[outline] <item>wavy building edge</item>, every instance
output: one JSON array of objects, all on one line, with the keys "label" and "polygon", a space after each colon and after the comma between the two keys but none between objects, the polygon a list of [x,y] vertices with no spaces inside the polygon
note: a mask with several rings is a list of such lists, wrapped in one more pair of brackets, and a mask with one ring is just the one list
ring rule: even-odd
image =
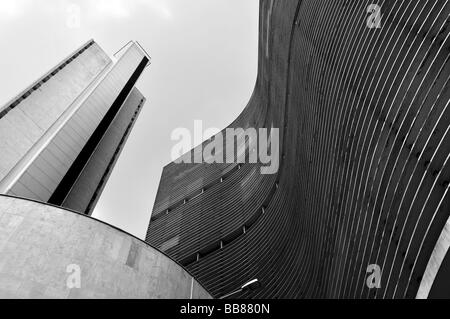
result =
[{"label": "wavy building edge", "polygon": [[[186,266],[215,297],[223,296],[249,279],[258,278],[263,286],[257,291],[239,293],[235,298],[416,298],[448,296],[448,288],[442,287],[443,278],[448,278],[448,242],[450,155],[448,130],[450,125],[449,94],[449,4],[434,0],[413,2],[375,1],[381,12],[381,29],[369,24],[374,13],[372,1],[341,2],[260,0],[258,76],[252,98],[243,112],[229,127],[278,127],[283,133],[281,139],[280,169],[277,175],[263,176],[257,173],[258,164],[170,164],[164,168],[146,239]],[[378,265],[381,271],[381,285],[377,290],[367,286],[369,265]]]}]

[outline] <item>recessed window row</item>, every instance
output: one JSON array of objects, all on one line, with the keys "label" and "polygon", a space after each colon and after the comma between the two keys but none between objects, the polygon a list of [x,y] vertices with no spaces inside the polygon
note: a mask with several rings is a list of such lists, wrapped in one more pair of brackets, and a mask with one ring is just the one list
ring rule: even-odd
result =
[{"label": "recessed window row", "polygon": [[7,113],[13,109],[18,105],[24,100],[29,97],[32,93],[40,88],[43,84],[47,82],[60,71],[63,69],[96,42],[92,41],[89,43],[69,59],[67,60],[56,69],[26,92],[7,107],[1,112],[0,113],[0,119],[4,117]]},{"label": "recessed window row", "polygon": [[[273,187],[263,204],[257,212],[244,226],[217,242],[210,245],[198,252],[188,257],[181,261],[182,266],[186,267],[217,251],[223,249],[227,245],[233,242],[242,236],[246,235],[249,230],[255,225],[262,215],[266,214],[267,208],[272,201],[279,187],[281,171],[278,172],[278,177],[275,182]],[[228,177],[236,171],[240,170],[242,167],[241,163],[232,170],[220,178],[219,184],[222,183]],[[172,210],[177,208],[182,205],[179,205],[174,208],[167,209],[165,213],[163,212],[151,218],[154,221],[165,215],[170,213]],[[287,158],[284,152],[282,154],[282,163]],[[285,131],[289,126],[285,123],[284,127]],[[185,199],[182,204],[185,204],[190,201]],[[200,193],[202,194],[207,190],[203,188]],[[213,185],[218,184],[217,181],[210,184]],[[191,199],[198,197],[198,194]],[[284,148],[284,142],[283,144],[283,150]]]},{"label": "recessed window row", "polygon": [[194,263],[199,261],[203,258],[216,252],[223,249],[225,246],[230,244],[246,234],[259,220],[262,215],[266,214],[267,208],[273,199],[274,196],[279,187],[279,183],[277,181],[263,204],[251,218],[240,228],[223,238],[219,241],[207,246],[198,252],[184,259],[181,263],[184,267],[186,267]]},{"label": "recessed window row", "polygon": [[[242,236],[245,236],[247,233],[259,220],[262,215],[266,214],[267,208],[270,204],[279,188],[280,178],[281,174],[281,170],[279,170],[277,178],[272,189],[263,204],[247,223],[244,224],[242,228],[240,228],[226,237],[217,242],[210,245],[198,252],[188,257],[181,261],[181,265],[187,267],[192,264],[199,261],[203,258],[214,253],[219,250],[221,250],[227,245],[233,242]],[[287,158],[283,151],[282,156],[282,163]],[[220,179],[220,184],[225,180],[227,176],[222,176]],[[154,217],[153,221],[164,215],[162,213]],[[242,169],[240,163],[235,171]],[[169,208],[166,213],[169,214],[170,212]],[[287,129],[287,124],[285,124],[284,128]],[[229,173],[233,173],[232,169]],[[284,148],[284,142],[283,144],[283,150]]]},{"label": "recessed window row", "polygon": [[[258,211],[242,227],[221,240],[217,243],[212,244],[208,246],[200,251],[184,259],[181,263],[184,267],[186,267],[215,252],[223,249],[227,245],[233,242],[242,236],[246,235],[249,230],[257,223],[262,215],[266,214],[267,208],[269,206],[273,199],[280,186],[279,184],[280,182],[281,171],[279,171],[278,176],[269,194],[264,202]],[[222,176],[220,179],[220,184],[225,180],[226,176]],[[283,162],[286,157],[285,153],[283,152],[281,157]],[[237,170],[241,170],[241,164],[237,165]],[[232,174],[233,170],[228,173],[228,176]],[[155,216],[155,220],[161,216],[157,215],[159,216]],[[167,215],[171,211],[167,210]],[[284,128],[287,129],[287,123]]]},{"label": "recessed window row", "polygon": [[222,183],[235,172],[239,170],[243,167],[243,164],[236,165],[233,169],[221,176],[221,178],[217,180],[212,182],[206,186],[205,186],[199,190],[195,191],[188,196],[182,200],[171,206],[167,209],[159,213],[154,215],[151,219],[151,221],[155,221],[164,216],[168,214],[182,206],[188,203],[192,200],[200,196],[215,185]]}]

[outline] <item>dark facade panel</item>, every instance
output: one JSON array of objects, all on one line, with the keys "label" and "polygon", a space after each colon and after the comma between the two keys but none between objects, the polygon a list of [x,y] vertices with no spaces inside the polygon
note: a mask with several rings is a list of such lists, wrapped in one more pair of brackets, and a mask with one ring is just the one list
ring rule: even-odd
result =
[{"label": "dark facade panel", "polygon": [[[277,175],[259,175],[259,164],[230,165],[170,164],[164,168],[146,240],[158,247],[183,264],[217,297],[234,290],[250,279],[259,278],[263,288],[253,292],[243,292],[235,297],[250,298],[415,298],[432,251],[450,214],[449,184],[450,176],[450,111],[449,107],[450,45],[449,4],[440,0],[402,1],[378,1],[381,11],[381,28],[370,28],[368,1],[284,1],[262,0],[260,13],[259,62],[258,78],[252,98],[242,114],[230,127],[279,127],[281,132],[280,170]],[[366,283],[367,265],[378,264],[382,270],[381,289],[369,289]]]}]

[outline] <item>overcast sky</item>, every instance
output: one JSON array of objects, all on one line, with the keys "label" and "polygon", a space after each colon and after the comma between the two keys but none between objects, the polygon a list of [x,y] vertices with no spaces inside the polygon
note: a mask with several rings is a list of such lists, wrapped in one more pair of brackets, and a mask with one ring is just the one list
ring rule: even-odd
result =
[{"label": "overcast sky", "polygon": [[129,40],[138,40],[152,56],[152,66],[145,71],[137,86],[148,100],[119,160],[93,216],[110,223],[144,239],[163,167],[170,161],[171,149],[174,144],[170,138],[172,131],[179,127],[193,129],[195,120],[204,120],[204,126],[222,128],[228,125],[243,109],[250,97],[256,80],[259,0],[19,0],[0,0],[0,105],[4,104],[81,45],[92,37],[110,56]]}]

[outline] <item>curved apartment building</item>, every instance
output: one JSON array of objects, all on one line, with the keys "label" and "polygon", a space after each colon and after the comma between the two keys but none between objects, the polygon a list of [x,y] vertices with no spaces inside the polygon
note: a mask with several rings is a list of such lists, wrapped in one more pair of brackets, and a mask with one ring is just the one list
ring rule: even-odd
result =
[{"label": "curved apartment building", "polygon": [[[222,296],[256,277],[263,284],[259,290],[239,293],[237,298],[419,298],[449,296],[448,281],[450,265],[450,205],[449,192],[450,170],[450,92],[449,88],[450,66],[450,3],[442,0],[390,1],[262,0],[260,6],[258,77],[252,97],[244,111],[229,127],[236,128],[280,128],[280,164],[277,174],[265,175],[260,174],[261,164],[170,164],[164,168],[146,240],[182,264],[216,297]],[[379,288],[368,285],[369,277],[378,266],[381,277]],[[253,145],[240,145],[248,155],[254,151]]]}]

